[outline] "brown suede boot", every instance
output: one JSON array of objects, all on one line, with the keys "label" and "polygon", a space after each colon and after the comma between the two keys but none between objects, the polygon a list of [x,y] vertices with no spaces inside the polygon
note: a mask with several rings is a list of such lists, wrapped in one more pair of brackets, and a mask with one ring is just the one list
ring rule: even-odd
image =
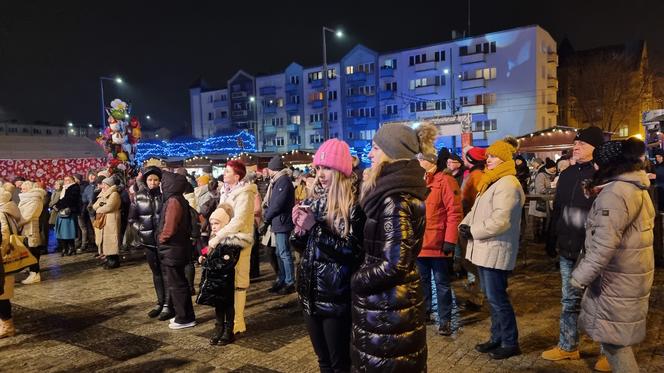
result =
[{"label": "brown suede boot", "polygon": [[14,324],[12,319],[7,319],[9,320],[0,320],[0,338],[11,337],[15,336],[15,329]]}]

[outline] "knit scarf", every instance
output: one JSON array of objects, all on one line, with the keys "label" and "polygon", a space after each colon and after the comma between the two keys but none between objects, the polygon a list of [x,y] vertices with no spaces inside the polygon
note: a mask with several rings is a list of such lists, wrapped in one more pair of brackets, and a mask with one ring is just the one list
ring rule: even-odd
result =
[{"label": "knit scarf", "polygon": [[269,201],[271,198],[273,184],[281,177],[287,174],[288,170],[289,169],[283,169],[274,175],[271,179],[267,190],[266,195],[263,201],[263,205],[266,207],[269,205]]},{"label": "knit scarf", "polygon": [[418,160],[402,160],[384,165],[380,175],[376,181],[376,186],[364,197],[360,203],[367,217],[376,217],[385,197],[395,194],[402,193],[406,193],[424,201],[428,191],[424,178],[424,170],[419,164]]},{"label": "knit scarf", "polygon": [[484,173],[481,178],[478,184],[478,190],[480,195],[484,193],[494,182],[498,181],[501,177],[512,175],[516,175],[516,166],[514,160],[510,160],[497,165],[493,170],[485,169]]}]

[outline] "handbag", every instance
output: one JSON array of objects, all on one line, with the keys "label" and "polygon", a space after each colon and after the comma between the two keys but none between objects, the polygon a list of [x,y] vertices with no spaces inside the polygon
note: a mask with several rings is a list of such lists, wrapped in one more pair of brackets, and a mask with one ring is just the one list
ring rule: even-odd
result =
[{"label": "handbag", "polygon": [[69,208],[65,208],[61,210],[59,210],[58,215],[63,218],[67,218],[70,217],[71,213],[71,209]]},{"label": "handbag", "polygon": [[107,214],[101,213],[97,213],[95,216],[95,218],[92,224],[94,228],[99,229],[103,229],[105,225],[106,215]]},{"label": "handbag", "polygon": [[5,275],[16,273],[28,267],[37,263],[37,259],[31,254],[26,244],[26,238],[18,234],[16,227],[13,226],[9,217],[5,213],[5,217],[8,222],[10,233],[8,248],[6,252],[2,252],[2,258]]}]

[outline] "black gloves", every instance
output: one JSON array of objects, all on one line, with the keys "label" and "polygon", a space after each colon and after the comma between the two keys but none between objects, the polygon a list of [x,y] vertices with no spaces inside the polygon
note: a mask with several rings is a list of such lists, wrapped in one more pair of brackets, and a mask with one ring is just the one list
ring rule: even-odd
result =
[{"label": "black gloves", "polygon": [[258,228],[258,232],[261,236],[266,234],[269,226],[269,224],[265,222],[263,222]]},{"label": "black gloves", "polygon": [[443,248],[442,250],[445,255],[450,255],[454,253],[456,248],[456,245],[448,242],[444,242]]},{"label": "black gloves", "polygon": [[458,229],[459,229],[459,234],[464,238],[467,240],[469,240],[473,239],[471,231],[470,226],[469,226],[465,224],[461,224]]}]

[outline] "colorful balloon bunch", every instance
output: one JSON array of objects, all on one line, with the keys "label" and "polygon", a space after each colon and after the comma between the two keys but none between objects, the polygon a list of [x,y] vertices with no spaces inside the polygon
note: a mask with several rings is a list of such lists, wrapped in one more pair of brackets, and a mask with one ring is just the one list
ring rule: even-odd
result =
[{"label": "colorful balloon bunch", "polygon": [[107,121],[108,125],[104,130],[101,136],[97,137],[97,143],[104,148],[105,153],[107,154],[108,165],[110,170],[125,174],[136,167],[135,157],[137,144],[141,137],[141,127],[140,123],[136,117],[130,117],[131,109],[130,105],[119,99],[111,101],[110,108],[105,108],[108,115]]}]

